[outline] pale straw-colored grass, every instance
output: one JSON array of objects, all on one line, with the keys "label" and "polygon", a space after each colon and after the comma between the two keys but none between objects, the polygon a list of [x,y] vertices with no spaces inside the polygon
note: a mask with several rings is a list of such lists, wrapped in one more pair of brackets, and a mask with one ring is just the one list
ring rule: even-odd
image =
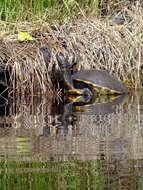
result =
[{"label": "pale straw-colored grass", "polygon": [[[142,33],[143,29],[143,11],[141,6],[137,5],[129,9],[125,8],[123,11],[127,14],[131,21],[131,22],[126,21],[123,25],[112,24],[111,19],[98,19],[94,17],[88,19],[83,13],[83,18],[64,24],[59,24],[56,22],[50,25],[48,23],[44,23],[40,26],[30,31],[34,41],[21,43],[16,40],[17,36],[10,36],[3,38],[0,47],[0,55],[1,65],[10,65],[12,69],[11,76],[11,80],[16,89],[20,87],[23,89],[29,89],[29,93],[34,93],[39,91],[43,93],[53,93],[58,94],[59,90],[53,88],[53,85],[51,81],[51,74],[53,66],[56,65],[56,70],[59,70],[56,60],[55,55],[57,51],[61,51],[64,55],[68,57],[70,64],[74,62],[78,64],[83,69],[105,69],[111,74],[115,76],[124,83],[129,88],[134,89],[141,89],[143,86],[142,78],[143,74],[142,70],[143,66],[143,56],[142,58],[143,47],[142,43],[143,37]],[[51,60],[49,64],[48,71],[42,56],[39,50],[40,47],[46,43],[48,43],[52,51]],[[17,81],[15,85],[15,80]]]}]

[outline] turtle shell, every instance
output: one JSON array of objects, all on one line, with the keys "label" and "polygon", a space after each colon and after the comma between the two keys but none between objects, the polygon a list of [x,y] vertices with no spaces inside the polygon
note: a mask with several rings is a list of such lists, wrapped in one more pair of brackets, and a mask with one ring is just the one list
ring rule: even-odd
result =
[{"label": "turtle shell", "polygon": [[121,83],[114,77],[110,75],[109,75],[107,71],[97,70],[82,70],[78,72],[77,72],[72,75],[73,83],[74,81],[74,87],[78,89],[79,88],[89,87],[92,91],[96,91],[97,93],[104,94],[126,94],[127,92],[126,88],[124,87],[122,83]]}]

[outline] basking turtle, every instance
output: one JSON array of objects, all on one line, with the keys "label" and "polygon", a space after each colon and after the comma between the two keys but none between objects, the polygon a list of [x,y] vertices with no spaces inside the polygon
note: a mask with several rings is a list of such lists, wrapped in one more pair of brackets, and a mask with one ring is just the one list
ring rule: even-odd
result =
[{"label": "basking turtle", "polygon": [[107,73],[107,71],[97,70],[82,70],[77,72],[73,74],[71,74],[70,65],[63,55],[63,54],[59,52],[56,54],[56,58],[59,66],[63,75],[64,84],[66,92],[70,94],[84,95],[90,97],[91,97],[94,95],[115,95],[126,94],[127,92],[126,88],[115,78]]}]

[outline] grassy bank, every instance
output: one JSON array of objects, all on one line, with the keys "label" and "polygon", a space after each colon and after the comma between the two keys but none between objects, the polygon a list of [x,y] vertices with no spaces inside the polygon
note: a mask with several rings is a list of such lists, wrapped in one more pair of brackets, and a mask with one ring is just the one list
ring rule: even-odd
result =
[{"label": "grassy bank", "polygon": [[[142,32],[143,23],[142,19],[143,15],[143,10],[139,3],[134,4],[130,4],[130,1],[114,1],[110,0],[106,1],[92,0],[82,1],[66,0],[58,1],[54,0],[44,1],[18,1],[16,4],[16,0],[10,1],[1,1],[0,2],[1,31],[0,36],[1,42],[0,60],[9,64],[12,68],[11,80],[13,81],[13,86],[15,86],[15,79],[17,79],[16,88],[21,87],[27,91],[27,86],[31,93],[34,93],[35,86],[34,81],[38,81],[38,85],[42,91],[46,92],[46,89],[52,89],[50,78],[53,65],[56,65],[56,70],[58,68],[55,56],[57,51],[61,51],[68,57],[71,64],[74,62],[78,62],[83,69],[88,68],[101,69],[105,69],[109,71],[109,73],[115,76],[124,83],[128,88],[135,89],[141,89],[143,86],[142,78],[143,74],[142,69],[143,65],[142,56],[142,43],[143,39]],[[52,51],[52,57],[49,68],[49,73],[46,69],[41,55],[39,49],[44,43],[48,43]],[[109,17],[118,10],[122,10],[124,14],[128,15],[130,22],[126,19],[123,25],[114,24]],[[22,30],[29,32],[32,37],[32,41],[20,43],[17,39],[17,33]],[[4,33],[8,30],[8,34]]]},{"label": "grassy bank", "polygon": [[92,10],[96,11],[98,7],[99,2],[98,0],[94,0],[90,1],[91,0],[84,1],[78,0],[80,1],[70,0],[34,0],[36,1],[28,0],[24,1],[8,0],[1,0],[0,3],[0,10],[1,10],[0,14],[1,20],[8,21],[20,21],[29,20],[29,21],[37,19],[41,19],[61,18],[65,18],[74,14],[76,14],[76,12],[79,8],[83,9],[88,12],[88,11]]},{"label": "grassy bank", "polygon": [[45,22],[52,22],[55,20],[61,21],[64,23],[76,17],[81,17],[84,15],[82,14],[89,15],[94,15],[98,13],[99,7],[102,7],[104,3],[100,2],[98,1],[100,0],[88,0],[84,1],[80,0],[76,1],[77,0],[34,0],[36,1],[30,0],[24,0],[26,1],[18,0],[20,1],[12,0],[0,0],[0,29],[1,33],[3,33],[7,32],[9,34],[13,34],[22,29],[28,31],[32,29],[30,28],[36,28],[36,26],[40,26]]},{"label": "grassy bank", "polygon": [[51,19],[65,19],[63,20],[73,17],[78,16],[82,13],[80,12],[87,14],[85,15],[101,13],[105,16],[105,15],[110,14],[116,9],[120,8],[125,5],[129,7],[130,1],[125,0],[121,1],[117,0],[88,0],[84,1],[80,0],[32,0],[24,0],[26,1],[18,0],[20,1],[12,0],[0,0],[0,19],[3,21],[20,21],[18,22],[25,21],[33,21],[39,19],[46,19],[44,20]]}]

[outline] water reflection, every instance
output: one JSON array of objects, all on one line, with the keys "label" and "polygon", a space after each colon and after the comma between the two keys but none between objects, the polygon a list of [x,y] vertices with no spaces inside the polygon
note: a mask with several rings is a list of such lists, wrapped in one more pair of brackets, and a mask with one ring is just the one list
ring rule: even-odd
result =
[{"label": "water reflection", "polygon": [[40,189],[47,189],[47,185],[52,189],[85,189],[89,188],[94,189],[142,189],[143,148],[143,136],[142,97],[131,97],[123,96],[110,99],[110,101],[99,99],[87,105],[81,103],[81,101],[72,103],[54,102],[49,102],[46,98],[42,99],[37,97],[17,100],[16,102],[5,106],[1,109],[0,116],[1,117],[0,124],[0,189],[15,189],[19,187],[22,189],[29,189],[30,187]]},{"label": "water reflection", "polygon": [[100,115],[110,114],[116,112],[116,110],[119,104],[121,104],[127,96],[128,95],[121,95],[117,96],[101,96],[97,98],[92,99],[92,101],[85,104],[84,102],[80,101],[73,102],[72,107],[73,105],[73,112],[84,112],[85,114]]}]

